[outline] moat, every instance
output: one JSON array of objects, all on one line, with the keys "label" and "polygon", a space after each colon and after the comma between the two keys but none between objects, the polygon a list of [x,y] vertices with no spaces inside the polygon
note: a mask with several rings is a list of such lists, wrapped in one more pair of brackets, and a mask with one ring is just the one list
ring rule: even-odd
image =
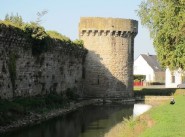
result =
[{"label": "moat", "polygon": [[2,137],[102,137],[113,127],[118,123],[124,120],[122,119],[125,118],[129,118],[129,116],[133,115],[133,112],[134,104],[124,104],[120,105],[116,104],[108,104],[104,105],[92,105],[81,108],[75,111],[69,113],[65,115],[47,121],[35,126],[27,127],[11,133],[3,135]]}]

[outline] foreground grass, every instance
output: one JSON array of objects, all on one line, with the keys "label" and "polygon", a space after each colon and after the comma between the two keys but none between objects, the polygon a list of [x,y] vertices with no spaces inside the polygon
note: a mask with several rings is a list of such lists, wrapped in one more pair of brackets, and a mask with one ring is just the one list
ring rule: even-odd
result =
[{"label": "foreground grass", "polygon": [[185,90],[183,89],[179,89],[174,92],[174,97],[176,102],[175,105],[170,105],[168,101],[164,103],[159,106],[152,108],[151,110],[144,114],[135,118],[130,118],[129,120],[125,120],[121,123],[116,126],[112,129],[104,136],[107,137],[175,137],[185,137],[185,109],[182,107],[185,106]]},{"label": "foreground grass", "polygon": [[185,104],[185,96],[181,96],[176,96],[175,98],[176,102],[175,105],[171,105],[168,103],[155,108],[148,113],[153,120],[154,120],[156,124],[150,128],[146,128],[148,129],[139,136],[140,137],[179,137],[185,137],[185,110],[183,107]]},{"label": "foreground grass", "polygon": [[126,119],[125,118],[123,122],[118,124],[114,127],[106,134],[105,135],[104,137],[137,137],[148,128],[153,126],[151,125],[154,125],[154,121],[148,116],[150,115],[142,115],[142,116],[135,118]]}]

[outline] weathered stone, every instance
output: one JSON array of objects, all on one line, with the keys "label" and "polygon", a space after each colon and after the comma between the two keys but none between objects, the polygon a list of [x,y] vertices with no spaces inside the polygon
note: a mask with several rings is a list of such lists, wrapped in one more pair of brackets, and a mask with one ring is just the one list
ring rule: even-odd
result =
[{"label": "weathered stone", "polygon": [[84,46],[88,49],[88,53],[85,61],[84,72],[84,96],[89,97],[117,98],[130,97],[133,95],[133,60],[134,38],[137,34],[138,28],[138,22],[134,20],[123,19],[115,18],[106,18],[88,17],[84,17],[80,19],[79,29],[79,33],[80,37],[84,42]]},{"label": "weathered stone", "polygon": [[134,37],[136,36],[138,29],[138,24],[136,20],[105,18],[81,18],[79,28],[80,39],[84,41],[85,48],[88,48],[88,54],[85,60],[86,50],[73,46],[66,45],[58,40],[53,40],[52,45],[50,43],[48,51],[36,56],[32,55],[32,44],[30,40],[25,36],[23,31],[17,28],[0,24],[0,98],[7,98],[7,99],[20,96],[23,97],[48,94],[53,92],[56,93],[61,94],[68,89],[74,88],[80,97],[107,98],[118,99],[116,98],[131,97],[133,94],[132,90],[133,80],[133,59]]},{"label": "weathered stone", "polygon": [[[1,55],[0,64],[0,98],[4,99],[8,99],[19,96],[24,97],[31,96],[48,94],[54,92],[60,94],[64,93],[68,88],[71,89],[75,88],[80,96],[82,84],[81,80],[82,76],[82,61],[86,53],[84,49],[77,48],[73,46],[69,46],[64,45],[59,41],[52,42],[54,44],[49,46],[52,47],[46,52],[41,53],[39,56],[33,56],[31,46],[32,48],[32,43],[24,36],[24,32],[18,31],[13,27],[7,27],[3,25],[0,25],[1,30],[0,34],[0,51]],[[10,61],[16,61],[13,63],[17,64],[14,67],[16,76],[13,84],[12,81],[11,76],[9,72],[9,68],[13,62]],[[10,56],[15,55],[15,60],[10,60]],[[66,52],[69,50],[70,48],[70,52]]]}]

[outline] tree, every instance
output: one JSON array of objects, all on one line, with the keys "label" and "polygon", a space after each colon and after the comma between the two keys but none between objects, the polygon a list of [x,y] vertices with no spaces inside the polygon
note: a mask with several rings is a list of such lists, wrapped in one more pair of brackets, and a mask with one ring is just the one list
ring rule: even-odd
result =
[{"label": "tree", "polygon": [[179,68],[183,69],[184,71],[185,67],[185,0],[143,0],[139,7],[138,14],[141,19],[141,24],[145,26],[149,29],[151,38],[153,38],[154,42],[153,42],[155,50],[156,50],[158,59],[163,67],[167,67],[167,66],[172,70]]},{"label": "tree", "polygon": [[38,24],[42,24],[40,23],[44,20],[40,19],[49,12],[46,10],[44,10],[40,12],[37,12],[37,18],[36,23]]}]

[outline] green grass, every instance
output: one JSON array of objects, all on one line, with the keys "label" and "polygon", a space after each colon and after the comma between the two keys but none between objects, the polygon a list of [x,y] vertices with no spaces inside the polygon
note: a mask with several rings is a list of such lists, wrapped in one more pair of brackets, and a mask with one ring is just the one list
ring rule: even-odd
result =
[{"label": "green grass", "polygon": [[155,122],[154,126],[151,127],[153,128],[149,128],[138,137],[185,137],[185,109],[182,107],[185,106],[185,96],[181,95],[175,97],[176,102],[175,105],[170,105],[169,102],[165,104],[158,107],[154,108],[150,111],[148,113]]},{"label": "green grass", "polygon": [[53,94],[48,94],[50,95],[42,96],[38,96],[26,98],[17,98],[12,101],[6,100],[0,100],[0,126],[2,125],[6,125],[10,123],[15,120],[19,119],[27,115],[31,112],[37,113],[41,113],[41,114],[57,108],[62,108],[68,105],[69,100],[61,95]]},{"label": "green grass", "polygon": [[[121,123],[117,125],[110,130],[105,137],[185,137],[185,109],[183,108],[185,105],[185,89],[175,89],[174,96],[176,102],[174,105],[170,105],[170,101],[163,102],[163,103],[159,105],[154,107],[149,111],[135,118],[131,118],[127,120],[125,120]],[[154,89],[156,93],[157,92],[164,92],[164,89]],[[141,92],[143,91],[142,87],[141,89],[135,89],[135,92]],[[147,92],[154,92],[153,89],[146,89]]]},{"label": "green grass", "polygon": [[139,91],[143,89],[143,87],[139,86],[134,86],[134,91]]}]

